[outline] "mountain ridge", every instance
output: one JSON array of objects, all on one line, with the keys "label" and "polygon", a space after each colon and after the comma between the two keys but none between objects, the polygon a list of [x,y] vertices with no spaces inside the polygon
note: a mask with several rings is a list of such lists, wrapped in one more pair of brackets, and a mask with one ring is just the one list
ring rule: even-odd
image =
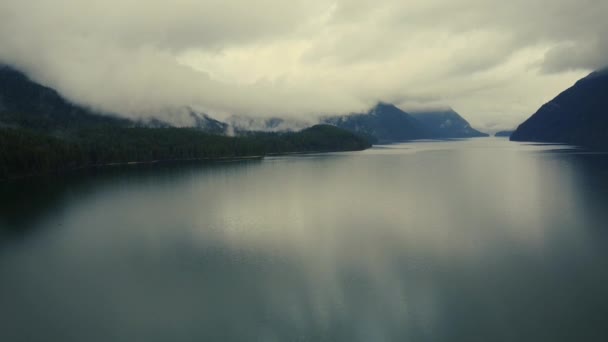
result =
[{"label": "mountain ridge", "polygon": [[576,145],[593,149],[608,150],[608,102],[605,98],[608,94],[608,69],[602,69],[591,73],[578,81],[572,86],[562,92],[553,99],[542,106],[529,118],[519,126],[511,136],[511,141],[523,141],[561,143]]},{"label": "mountain ridge", "polygon": [[76,126],[84,126],[89,127],[107,125],[113,125],[125,127],[134,123],[130,120],[106,113],[97,113],[89,109],[66,100],[63,96],[53,89],[32,81],[28,76],[18,70],[3,64],[0,68],[0,126],[21,127],[48,130],[54,130],[72,128]]},{"label": "mountain ridge", "polygon": [[427,111],[409,112],[412,116],[422,122],[430,130],[433,137],[438,138],[463,138],[488,137],[489,135],[473,128],[468,121],[461,116],[461,115],[451,108],[445,110],[435,111]]},{"label": "mountain ridge", "polygon": [[11,68],[3,67],[0,71],[0,180],[48,173],[110,165],[205,160],[213,160],[293,153],[351,151],[367,149],[371,146],[368,140],[350,132],[329,125],[316,125],[298,132],[282,133],[251,132],[244,136],[232,137],[225,135],[226,124],[188,108],[193,127],[174,127],[160,120],[153,119],[148,122],[141,122],[102,114],[69,102],[53,89],[34,82],[24,74]]},{"label": "mountain ridge", "polygon": [[322,122],[334,125],[347,130],[375,138],[379,142],[388,142],[405,141],[419,139],[424,139],[430,137],[430,131],[420,122],[408,113],[403,111],[394,105],[380,102],[366,113],[358,113],[347,115],[324,118]]},{"label": "mountain ridge", "polygon": [[452,109],[437,111],[430,111],[408,112],[402,110],[394,105],[380,102],[366,113],[360,113],[326,118],[322,121],[351,131],[373,137],[379,142],[395,142],[422,139],[441,139],[487,137],[488,135],[473,128],[462,116]]}]

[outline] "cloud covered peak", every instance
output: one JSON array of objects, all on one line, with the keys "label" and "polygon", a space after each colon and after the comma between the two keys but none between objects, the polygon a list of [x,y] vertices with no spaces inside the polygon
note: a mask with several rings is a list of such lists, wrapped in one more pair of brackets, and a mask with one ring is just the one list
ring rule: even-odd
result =
[{"label": "cloud covered peak", "polygon": [[384,1],[358,0],[264,0],[253,2],[241,0],[150,0],[145,2],[132,0],[82,1],[62,0],[4,1],[0,5],[0,61],[24,70],[35,80],[55,88],[71,100],[103,110],[136,117],[161,116],[185,105],[222,119],[234,115],[278,116],[308,118],[322,115],[365,111],[380,101],[399,104],[402,108],[452,105],[470,115],[472,122],[482,125],[511,126],[586,73],[607,64],[608,46],[607,2],[600,0],[547,0],[525,1],[438,0]]}]

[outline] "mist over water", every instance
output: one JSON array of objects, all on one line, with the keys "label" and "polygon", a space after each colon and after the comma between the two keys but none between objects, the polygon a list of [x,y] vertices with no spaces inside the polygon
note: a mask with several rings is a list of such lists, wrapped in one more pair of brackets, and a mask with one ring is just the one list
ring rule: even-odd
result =
[{"label": "mist over water", "polygon": [[103,170],[92,174],[0,184],[0,341],[556,341],[607,341],[605,319],[608,315],[608,156],[554,145],[521,145],[501,139],[476,139],[445,142],[422,142],[381,146],[362,152],[268,158],[261,161]]}]

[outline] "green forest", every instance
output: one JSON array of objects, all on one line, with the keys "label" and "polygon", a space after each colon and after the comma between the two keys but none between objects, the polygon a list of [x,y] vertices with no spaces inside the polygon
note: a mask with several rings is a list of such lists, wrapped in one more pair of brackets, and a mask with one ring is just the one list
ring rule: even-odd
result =
[{"label": "green forest", "polygon": [[362,150],[371,146],[367,139],[332,126],[324,125],[317,125],[299,132],[279,133],[252,133],[246,136],[230,137],[205,133],[195,129],[187,128],[101,127],[78,130],[60,138],[42,133],[38,131],[18,128],[0,128],[0,179],[12,178],[98,166],[136,162],[161,162],[232,158],[301,152],[321,152]]}]

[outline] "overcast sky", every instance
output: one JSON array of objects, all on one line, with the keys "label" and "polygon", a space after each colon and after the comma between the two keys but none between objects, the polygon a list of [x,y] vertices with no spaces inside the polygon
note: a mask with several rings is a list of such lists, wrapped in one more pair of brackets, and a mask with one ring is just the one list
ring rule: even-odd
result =
[{"label": "overcast sky", "polygon": [[451,106],[481,129],[511,128],[524,120],[540,106],[592,70],[608,65],[608,0],[256,0],[95,0],[1,0],[0,5],[0,61],[22,68],[34,79],[57,89],[71,100],[105,110],[133,116],[146,116],[172,112],[176,108],[191,106],[221,118],[230,114],[275,115],[309,117],[323,113],[345,113],[365,110],[378,101],[392,102],[405,109],[428,107]]}]

